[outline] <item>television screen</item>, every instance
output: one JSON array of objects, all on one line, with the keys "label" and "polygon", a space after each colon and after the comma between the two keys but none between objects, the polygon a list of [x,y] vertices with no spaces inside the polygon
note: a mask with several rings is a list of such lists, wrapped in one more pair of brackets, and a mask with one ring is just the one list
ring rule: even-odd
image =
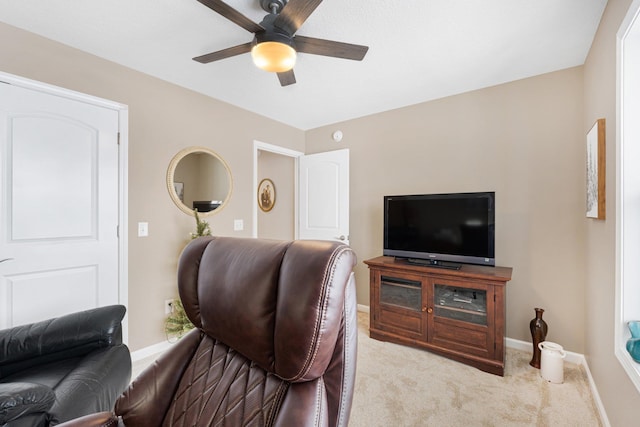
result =
[{"label": "television screen", "polygon": [[208,212],[216,209],[220,206],[221,202],[222,201],[193,201],[193,209],[197,209],[199,213],[200,212]]},{"label": "television screen", "polygon": [[446,262],[488,265],[495,266],[495,192],[483,192],[481,193],[461,193],[390,196],[384,196],[384,243],[383,254],[414,260],[425,260],[428,264],[446,266]]}]

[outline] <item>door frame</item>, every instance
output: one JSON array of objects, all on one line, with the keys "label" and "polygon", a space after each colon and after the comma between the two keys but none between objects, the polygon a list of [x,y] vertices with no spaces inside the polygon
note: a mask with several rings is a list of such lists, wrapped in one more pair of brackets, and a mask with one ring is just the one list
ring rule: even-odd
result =
[{"label": "door frame", "polygon": [[[128,181],[128,106],[120,103],[89,95],[41,82],[14,75],[0,71],[0,84],[7,83],[20,87],[81,102],[100,107],[111,109],[118,112],[118,138],[119,142],[118,175],[118,273],[118,302],[128,308]],[[128,315],[122,321],[123,342],[128,343]]]},{"label": "door frame", "polygon": [[299,158],[305,153],[275,145],[254,140],[253,149],[253,178],[252,205],[253,209],[252,226],[252,237],[258,238],[258,201],[257,197],[258,185],[258,163],[259,151],[265,151],[294,158],[294,238],[297,239],[299,234],[298,214],[299,210],[298,205],[298,180]]}]

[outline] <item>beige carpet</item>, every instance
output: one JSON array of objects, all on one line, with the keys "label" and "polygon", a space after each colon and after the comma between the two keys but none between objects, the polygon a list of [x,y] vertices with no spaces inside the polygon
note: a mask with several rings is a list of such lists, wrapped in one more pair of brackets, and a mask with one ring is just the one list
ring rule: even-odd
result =
[{"label": "beige carpet", "polygon": [[[565,383],[551,384],[541,378],[538,370],[529,366],[530,353],[507,349],[505,376],[499,377],[425,351],[371,339],[368,335],[369,314],[360,312],[358,316],[358,363],[355,389],[350,427],[390,427],[431,426],[436,427],[457,426],[466,427],[483,426],[535,426],[539,427],[572,426],[588,427],[601,425],[584,368],[565,362]],[[152,357],[134,363],[134,378],[144,367],[156,358]]]},{"label": "beige carpet", "polygon": [[549,383],[541,378],[538,370],[528,365],[532,354],[507,348],[505,376],[499,377],[425,351],[371,339],[368,335],[369,313],[359,313],[359,352],[355,391],[350,426],[354,427],[375,426],[579,426],[601,426],[584,368],[574,364],[565,363],[565,381],[562,385]]}]

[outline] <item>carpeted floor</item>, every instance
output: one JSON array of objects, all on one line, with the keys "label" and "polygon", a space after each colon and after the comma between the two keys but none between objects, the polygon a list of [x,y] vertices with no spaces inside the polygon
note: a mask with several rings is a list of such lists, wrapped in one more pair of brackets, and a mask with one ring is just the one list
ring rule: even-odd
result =
[{"label": "carpeted floor", "polygon": [[[529,366],[531,353],[507,349],[505,376],[500,377],[419,349],[374,340],[368,337],[369,313],[358,312],[358,362],[353,405],[349,426],[354,427],[392,426],[397,427],[428,426],[441,427],[534,426],[538,427],[565,426],[588,427],[601,425],[584,368],[570,363],[565,363],[563,384],[553,384],[541,379],[538,370]],[[151,357],[134,363],[134,377],[155,358]]]},{"label": "carpeted floor", "polygon": [[574,364],[565,363],[564,372],[565,382],[561,384],[549,383],[541,378],[538,370],[528,365],[532,354],[507,348],[505,377],[489,374],[472,367],[421,350],[371,339],[368,335],[369,313],[358,313],[359,333],[359,351],[355,390],[350,426],[354,427],[389,426],[501,426],[601,426],[584,368]]}]

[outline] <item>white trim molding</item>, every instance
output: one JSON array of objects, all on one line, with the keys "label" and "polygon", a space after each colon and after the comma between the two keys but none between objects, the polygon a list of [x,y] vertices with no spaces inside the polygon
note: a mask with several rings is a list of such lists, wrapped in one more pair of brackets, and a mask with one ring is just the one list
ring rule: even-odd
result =
[{"label": "white trim molding", "polygon": [[[640,101],[637,96],[640,81],[638,77],[640,68],[640,0],[634,0],[621,24],[616,36],[616,210],[615,285],[614,352],[618,360],[635,387],[640,391],[640,365],[631,358],[626,349],[626,342],[630,337],[627,325],[628,321],[640,319],[640,307],[636,304],[640,295],[640,270],[637,266],[637,258],[640,254],[640,242],[635,238],[640,230],[640,222],[637,218],[640,210],[636,202],[639,195],[640,174],[636,166],[640,156],[640,147],[637,142],[640,129],[636,116],[640,113]],[[625,239],[626,235],[632,238]]]},{"label": "white trim molding", "polygon": [[131,357],[133,363],[151,356],[156,356],[172,347],[173,343],[165,341],[131,352]]},{"label": "white trim molding", "polygon": [[370,313],[370,306],[363,305],[361,304],[357,304],[357,311],[368,313]]},{"label": "white trim molding", "polygon": [[258,183],[258,161],[259,151],[265,151],[294,158],[294,167],[295,171],[294,186],[294,217],[295,227],[294,235],[297,240],[298,236],[298,158],[304,154],[304,153],[283,147],[254,140],[253,149],[253,171],[252,208],[252,237],[258,238],[258,203],[257,199]]}]

